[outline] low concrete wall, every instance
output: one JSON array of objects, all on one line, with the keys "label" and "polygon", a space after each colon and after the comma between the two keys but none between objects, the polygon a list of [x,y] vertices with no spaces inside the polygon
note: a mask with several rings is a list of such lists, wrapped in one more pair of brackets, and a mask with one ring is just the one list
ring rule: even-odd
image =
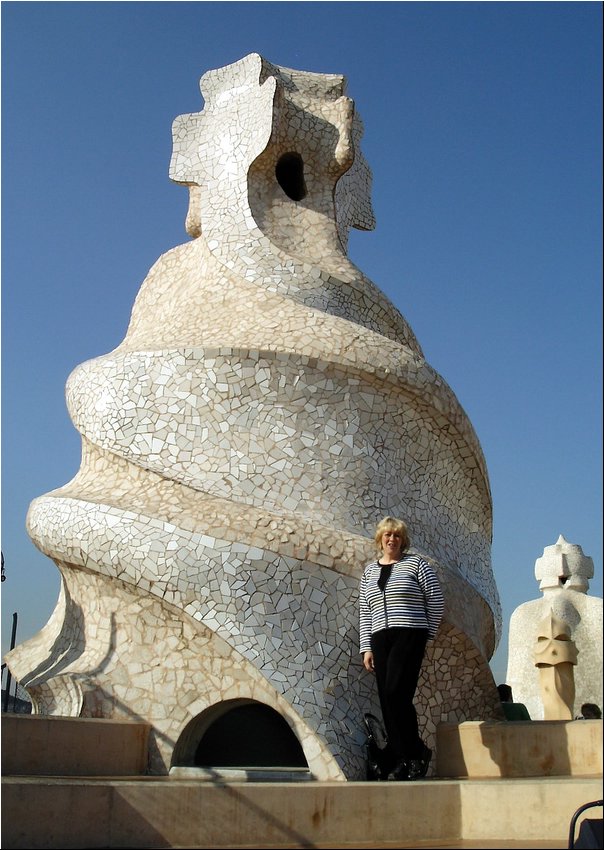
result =
[{"label": "low concrete wall", "polygon": [[102,776],[132,776],[142,774],[146,771],[149,724],[125,720],[113,720],[89,718],[65,718],[56,716],[1,714],[2,745],[1,758],[3,775]]},{"label": "low concrete wall", "polygon": [[120,780],[108,781],[5,778],[2,790],[2,848],[63,848],[154,848],[177,847],[212,848],[340,848],[421,846],[425,847],[446,846],[464,840],[495,840],[535,842],[560,842],[555,846],[566,847],[571,816],[580,805],[601,795],[601,782],[594,779],[487,780],[479,781],[431,780],[409,783],[322,782],[213,784],[153,777],[136,781]]},{"label": "low concrete wall", "polygon": [[441,723],[437,729],[437,775],[443,777],[602,776],[602,720],[581,720],[575,721],[481,722]]}]

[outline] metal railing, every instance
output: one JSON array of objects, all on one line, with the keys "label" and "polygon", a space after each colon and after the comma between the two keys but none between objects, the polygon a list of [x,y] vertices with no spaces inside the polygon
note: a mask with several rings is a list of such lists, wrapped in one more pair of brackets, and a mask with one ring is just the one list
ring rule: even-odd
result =
[{"label": "metal railing", "polygon": [[[6,663],[2,663],[1,667],[2,689],[2,712],[27,713],[31,711],[31,704],[26,692],[21,688],[17,680],[13,680],[11,672]],[[10,646],[10,651],[15,647],[18,619],[18,615],[15,611],[13,618]],[[24,695],[19,697],[19,691]]]}]

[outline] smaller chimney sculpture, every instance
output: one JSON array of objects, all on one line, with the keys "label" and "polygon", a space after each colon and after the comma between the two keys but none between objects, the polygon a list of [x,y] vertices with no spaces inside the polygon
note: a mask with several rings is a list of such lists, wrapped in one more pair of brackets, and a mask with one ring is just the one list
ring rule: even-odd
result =
[{"label": "smaller chimney sculpture", "polygon": [[574,707],[590,701],[602,706],[602,599],[588,596],[589,580],[594,574],[593,559],[584,554],[580,545],[569,543],[561,534],[555,544],[544,548],[543,555],[535,561],[535,574],[543,597],[524,603],[511,614],[509,629],[508,663],[506,681],[511,685],[516,699],[526,705],[532,719],[572,719],[577,713]]}]

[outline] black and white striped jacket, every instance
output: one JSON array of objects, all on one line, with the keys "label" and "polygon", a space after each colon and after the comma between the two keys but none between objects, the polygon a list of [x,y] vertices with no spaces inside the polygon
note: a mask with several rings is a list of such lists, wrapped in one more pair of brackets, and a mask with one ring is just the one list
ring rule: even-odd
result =
[{"label": "black and white striped jacket", "polygon": [[444,601],[439,581],[433,568],[419,555],[405,554],[402,559],[393,565],[392,572],[383,592],[378,585],[381,567],[377,560],[365,566],[360,585],[360,653],[371,650],[371,634],[387,628],[397,627],[416,628],[427,628],[430,640],[435,637],[443,615]]}]

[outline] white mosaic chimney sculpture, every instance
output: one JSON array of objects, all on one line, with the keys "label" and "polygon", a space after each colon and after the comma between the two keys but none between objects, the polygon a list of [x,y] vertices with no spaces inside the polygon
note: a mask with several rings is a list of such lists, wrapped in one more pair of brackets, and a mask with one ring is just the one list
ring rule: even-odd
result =
[{"label": "white mosaic chimney sculpture", "polygon": [[[602,599],[588,596],[589,580],[594,574],[593,560],[584,554],[580,545],[569,543],[561,534],[555,544],[544,548],[543,555],[535,561],[535,575],[543,595],[540,599],[529,601],[517,607],[510,617],[507,674],[506,681],[512,687],[515,699],[525,704],[533,720],[553,719],[554,706],[549,706],[550,698],[556,690],[560,691],[560,698],[568,706],[568,710],[560,709],[567,720],[576,716],[581,705],[587,701],[602,706]],[[565,684],[560,680],[557,687],[552,683],[545,698],[543,689],[546,678],[553,675],[536,666],[535,650],[543,633],[542,625],[553,618],[558,635],[566,634],[564,663],[573,665],[572,671],[565,667]],[[568,680],[572,674],[572,685]]]},{"label": "white mosaic chimney sculpture", "polygon": [[348,230],[373,228],[369,171],[358,146],[363,131],[342,77],[289,70],[252,55],[201,77],[204,111],[178,117],[173,126],[172,179],[190,188],[186,228],[192,240],[166,253],[154,264],[137,297],[126,337],[117,350],[77,367],[67,382],[67,406],[83,441],[82,468],[69,484],[32,502],[28,530],[36,545],[53,559],[62,573],[62,595],[47,627],[9,655],[10,668],[31,695],[37,712],[76,716],[137,717],[152,723],[150,770],[159,774],[178,764],[187,764],[211,719],[230,706],[256,701],[279,712],[299,739],[312,774],[319,779],[365,778],[363,711],[378,712],[373,678],[363,671],[358,651],[357,590],[362,568],[373,556],[372,532],[380,517],[392,513],[408,520],[414,549],[431,559],[439,572],[448,602],[441,634],[429,650],[417,697],[430,744],[439,721],[495,717],[499,701],[487,663],[498,640],[499,602],[490,566],[491,500],[484,459],[473,429],[451,390],[426,362],[411,329],[396,308],[346,257]]}]

